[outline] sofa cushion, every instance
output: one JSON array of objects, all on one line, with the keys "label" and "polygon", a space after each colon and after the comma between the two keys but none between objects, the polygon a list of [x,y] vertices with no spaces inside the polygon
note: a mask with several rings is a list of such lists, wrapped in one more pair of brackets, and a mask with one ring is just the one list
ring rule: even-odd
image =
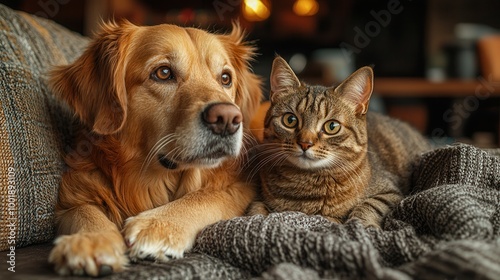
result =
[{"label": "sofa cushion", "polygon": [[1,205],[0,250],[6,250],[12,246],[20,247],[53,239],[55,234],[54,225],[54,209],[57,197],[57,192],[64,166],[62,155],[70,137],[72,117],[58,103],[52,96],[46,82],[46,74],[52,65],[65,64],[76,58],[87,44],[88,39],[70,31],[48,20],[14,11],[0,4],[0,81],[0,193]]}]

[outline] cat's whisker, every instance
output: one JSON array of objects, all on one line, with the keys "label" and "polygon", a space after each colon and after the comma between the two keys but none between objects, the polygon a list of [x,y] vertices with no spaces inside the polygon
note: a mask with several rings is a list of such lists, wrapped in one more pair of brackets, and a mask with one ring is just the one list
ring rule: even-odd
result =
[{"label": "cat's whisker", "polygon": [[290,156],[286,154],[283,154],[283,156],[277,160],[272,164],[271,169],[276,168],[274,167],[279,166],[289,158]]},{"label": "cat's whisker", "polygon": [[344,174],[347,174],[346,178],[350,181],[351,184],[355,184],[355,180],[354,176],[359,178],[361,176],[357,170],[358,166],[357,166],[352,163],[348,161],[340,161],[339,157],[333,156],[329,158],[329,159],[331,163],[336,169],[340,169]]},{"label": "cat's whisker", "polygon": [[259,144],[257,140],[254,136],[247,133],[244,133],[242,149],[238,158],[238,164],[241,166],[245,167],[249,163],[247,162],[252,161],[255,156],[256,155],[253,154],[258,153],[258,148],[260,144]]},{"label": "cat's whisker", "polygon": [[257,140],[252,134],[248,133],[243,133],[243,142],[244,146],[255,146],[259,144]]},{"label": "cat's whisker", "polygon": [[258,160],[259,157],[267,153],[272,154],[280,150],[280,145],[278,145],[274,143],[270,143],[266,144],[260,144],[251,148],[247,153],[251,154],[249,162],[246,164],[248,165],[252,164],[254,161]]},{"label": "cat's whisker", "polygon": [[268,163],[273,161],[281,157],[282,155],[278,153],[274,153],[274,154],[271,153],[270,155],[261,159],[257,165],[253,166],[253,167],[250,171],[249,176],[250,180],[253,180],[253,178],[256,174],[260,172],[261,168],[267,165]]},{"label": "cat's whisker", "polygon": [[274,162],[284,156],[282,152],[281,154],[281,149],[275,145],[266,145],[268,146],[275,147],[273,148],[267,148],[260,151],[260,153],[251,161],[255,161],[259,160],[257,164],[253,166],[249,173],[249,180],[253,180],[254,176],[258,173],[260,172],[261,168],[265,166],[271,162]]}]

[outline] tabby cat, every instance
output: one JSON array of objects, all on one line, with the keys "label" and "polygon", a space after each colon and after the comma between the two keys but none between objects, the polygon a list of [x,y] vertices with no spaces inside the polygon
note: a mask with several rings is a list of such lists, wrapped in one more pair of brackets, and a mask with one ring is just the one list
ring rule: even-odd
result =
[{"label": "tabby cat", "polygon": [[400,202],[404,194],[408,192],[411,164],[419,154],[430,148],[428,141],[410,126],[397,120],[368,111],[368,106],[373,87],[373,70],[367,66],[359,69],[337,87],[326,87],[301,83],[283,58],[277,57],[273,63],[271,75],[270,107],[265,118],[263,143],[258,146],[258,166],[261,182],[261,201],[253,202],[249,209],[249,214],[267,214],[271,212],[294,211],[322,215],[336,222],[344,222],[349,219],[358,219],[366,226],[380,227],[383,218],[395,204]]}]

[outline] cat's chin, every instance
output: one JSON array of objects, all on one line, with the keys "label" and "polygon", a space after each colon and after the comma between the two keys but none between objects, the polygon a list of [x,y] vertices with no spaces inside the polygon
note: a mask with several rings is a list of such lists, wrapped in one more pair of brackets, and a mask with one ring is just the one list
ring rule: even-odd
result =
[{"label": "cat's chin", "polygon": [[330,166],[328,159],[320,159],[322,160],[308,158],[308,157],[301,156],[299,157],[290,157],[289,156],[288,161],[295,166],[301,169],[311,170],[322,169]]}]

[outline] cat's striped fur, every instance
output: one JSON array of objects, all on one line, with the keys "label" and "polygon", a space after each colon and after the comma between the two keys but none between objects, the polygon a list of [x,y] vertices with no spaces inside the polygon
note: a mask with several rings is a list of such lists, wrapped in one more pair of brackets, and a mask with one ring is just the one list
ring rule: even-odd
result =
[{"label": "cat's striped fur", "polygon": [[365,226],[380,226],[382,219],[394,205],[400,201],[408,189],[411,164],[419,154],[430,148],[428,141],[410,126],[400,121],[367,111],[373,84],[373,73],[370,67],[361,68],[337,87],[312,86],[300,82],[288,65],[280,56],[274,60],[271,76],[271,106],[266,115],[264,126],[264,141],[258,147],[258,165],[261,181],[261,201],[254,202],[249,209],[250,214],[287,211],[299,211],[309,214],[319,214],[338,222],[343,222],[350,218],[360,219]]}]

